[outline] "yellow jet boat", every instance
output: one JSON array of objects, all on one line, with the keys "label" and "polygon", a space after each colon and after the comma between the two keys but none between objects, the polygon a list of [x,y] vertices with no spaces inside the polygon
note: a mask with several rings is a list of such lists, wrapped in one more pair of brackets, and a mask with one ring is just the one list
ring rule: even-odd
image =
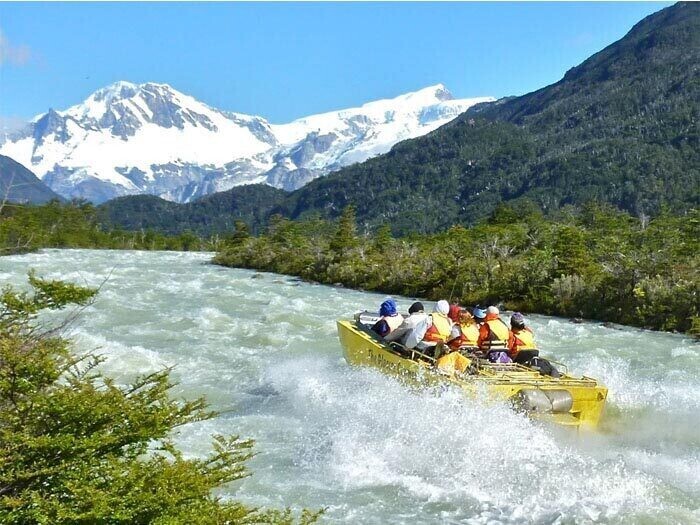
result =
[{"label": "yellow jet boat", "polygon": [[492,401],[510,401],[517,409],[525,411],[534,418],[574,427],[596,427],[603,411],[608,389],[591,377],[574,377],[566,371],[558,377],[543,375],[537,370],[517,363],[492,363],[486,359],[468,353],[463,355],[471,361],[465,373],[445,373],[435,366],[435,359],[414,349],[408,349],[396,343],[388,343],[370,330],[377,316],[365,312],[356,315],[354,320],[340,320],[336,323],[345,358],[350,364],[372,366],[414,385],[453,384],[472,397],[483,396]]}]

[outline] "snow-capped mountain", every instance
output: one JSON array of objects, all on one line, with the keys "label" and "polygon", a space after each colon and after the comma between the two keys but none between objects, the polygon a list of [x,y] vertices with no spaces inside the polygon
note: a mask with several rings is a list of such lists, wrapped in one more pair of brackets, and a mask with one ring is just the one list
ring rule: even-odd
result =
[{"label": "snow-capped mountain", "polygon": [[488,97],[456,100],[442,84],[390,99],[371,102],[361,107],[315,115],[280,125],[271,124],[263,118],[218,110],[162,84],[149,83],[138,85],[120,81],[96,92],[83,102],[64,111],[50,110],[32,120],[24,130],[7,137],[0,145],[0,152],[28,167],[55,191],[66,197],[81,197],[98,203],[120,195],[143,193],[155,194],[174,201],[185,202],[206,194],[227,189],[239,184],[264,183],[290,190],[300,187],[315,178],[342,167],[388,151],[397,142],[425,134],[448,122],[476,103],[494,100]]}]

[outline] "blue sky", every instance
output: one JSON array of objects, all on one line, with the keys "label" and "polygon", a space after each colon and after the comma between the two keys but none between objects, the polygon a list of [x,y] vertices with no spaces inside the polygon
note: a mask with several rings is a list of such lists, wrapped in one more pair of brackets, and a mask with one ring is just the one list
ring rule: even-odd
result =
[{"label": "blue sky", "polygon": [[64,109],[85,99],[91,92],[118,80],[164,82],[217,108],[264,116],[276,124],[318,112],[358,105],[370,100],[392,96],[442,82],[458,97],[520,95],[559,80],[567,70],[625,34],[640,19],[671,4],[654,2],[594,3],[121,3],[0,3],[0,116],[5,122],[17,118],[27,119],[50,108]]}]

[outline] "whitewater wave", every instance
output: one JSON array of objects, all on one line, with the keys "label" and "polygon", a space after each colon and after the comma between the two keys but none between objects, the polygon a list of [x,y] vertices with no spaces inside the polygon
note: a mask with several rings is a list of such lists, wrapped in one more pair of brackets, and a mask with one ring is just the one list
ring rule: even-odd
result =
[{"label": "whitewater wave", "polygon": [[[71,329],[77,352],[96,350],[107,358],[102,370],[125,384],[138,375],[172,366],[176,397],[207,397],[219,417],[181,428],[175,438],[189,457],[207,454],[213,434],[238,434],[256,439],[258,455],[249,462],[254,475],[223,489],[221,495],[264,506],[326,507],[325,523],[549,523],[700,523],[700,441],[695,424],[700,406],[700,353],[697,344],[681,336],[529,315],[544,352],[569,365],[572,372],[594,376],[610,388],[609,401],[599,432],[581,435],[532,421],[501,405],[468,400],[455,389],[412,389],[375,370],[349,367],[342,358],[334,321],[357,310],[376,308],[385,296],[296,282],[271,274],[220,268],[206,264],[210,254],[49,250],[41,253],[0,258],[0,274],[7,283],[24,286],[28,267],[49,278],[73,277],[80,283],[99,284],[109,275],[98,297]],[[400,308],[405,309],[412,300],[399,297]]]}]

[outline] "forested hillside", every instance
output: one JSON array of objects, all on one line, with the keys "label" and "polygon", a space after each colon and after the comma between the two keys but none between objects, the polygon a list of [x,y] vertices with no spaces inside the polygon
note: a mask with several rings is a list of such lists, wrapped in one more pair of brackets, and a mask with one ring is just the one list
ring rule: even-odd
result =
[{"label": "forested hillside", "polygon": [[236,187],[231,190],[213,194],[191,203],[181,204],[170,202],[155,196],[144,195],[123,197],[109,201],[98,208],[101,220],[105,223],[129,230],[153,230],[167,234],[179,234],[188,230],[204,236],[233,232],[235,221],[242,220],[253,226],[253,231],[258,231],[261,225],[265,224],[270,210],[282,203],[287,193],[282,190],[266,185],[250,185]]},{"label": "forested hillside", "polygon": [[61,197],[55,193],[39,179],[29,170],[9,157],[0,155],[0,200],[27,203],[44,203],[54,199],[61,199]]},{"label": "forested hillside", "polygon": [[132,196],[107,205],[111,222],[126,228],[156,228],[177,232],[187,228],[206,234],[229,229],[233,219],[243,219],[256,232],[274,212],[293,219],[312,216],[337,217],[347,204],[355,205],[360,226],[374,229],[388,223],[394,233],[441,231],[455,224],[472,224],[491,213],[501,201],[516,204],[526,197],[548,213],[570,204],[578,206],[590,201],[607,202],[638,217],[656,216],[663,208],[681,213],[698,206],[700,196],[700,3],[679,3],[643,19],[624,37],[566,73],[559,82],[529,94],[478,106],[427,136],[399,143],[387,154],[341,170],[287,195],[262,186],[239,187],[179,209],[159,202],[155,209],[167,219],[152,217],[148,202]]},{"label": "forested hillside", "polygon": [[490,213],[498,203],[528,197],[549,211],[570,204],[580,205],[589,200],[608,202],[635,215],[656,215],[664,206],[679,211],[698,206],[700,195],[700,3],[679,3],[642,20],[623,38],[566,73],[562,81],[525,96],[476,107],[449,124],[424,137],[399,144],[387,155],[342,170],[312,183],[289,196],[282,211],[292,218],[315,212],[335,217],[347,204],[355,204],[360,222],[375,225],[390,223],[395,232],[440,230],[457,223],[469,223]]},{"label": "forested hillside", "polygon": [[198,237],[189,231],[184,231],[176,236],[150,230],[127,231],[107,225],[103,225],[94,206],[86,202],[63,203],[55,200],[42,205],[25,205],[6,203],[0,206],[0,256],[33,251],[42,248],[95,248],[118,249],[167,250],[212,250],[217,249],[219,238],[215,236],[208,239]]}]

